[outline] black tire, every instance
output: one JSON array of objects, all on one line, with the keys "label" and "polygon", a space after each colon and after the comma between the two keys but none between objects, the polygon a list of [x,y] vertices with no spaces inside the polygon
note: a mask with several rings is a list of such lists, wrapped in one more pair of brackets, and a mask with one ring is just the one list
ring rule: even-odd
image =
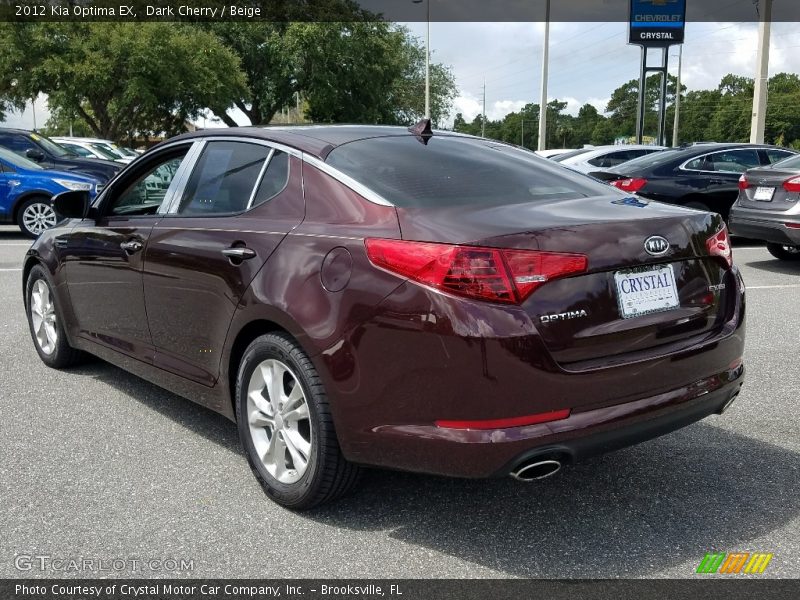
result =
[{"label": "black tire", "polygon": [[[360,467],[349,462],[343,456],[339,445],[323,383],[308,356],[290,336],[282,333],[274,333],[261,336],[252,342],[245,351],[238,370],[236,385],[236,415],[240,439],[253,473],[269,497],[280,505],[296,510],[306,510],[335,499],[349,491],[358,481],[361,471]],[[280,481],[270,473],[256,451],[248,415],[248,391],[255,369],[265,361],[277,361],[288,367],[303,391],[308,409],[310,448],[307,465],[303,474],[295,483],[285,483]],[[270,439],[275,435],[275,430],[267,426],[265,432],[271,432]]]},{"label": "black tire", "polygon": [[[45,269],[38,264],[32,268],[26,282],[25,291],[25,309],[34,346],[42,361],[51,368],[62,369],[82,362],[85,356],[81,351],[72,348],[69,344],[64,330],[62,312],[57,298],[53,293],[53,286]],[[55,340],[52,346],[43,347],[37,336],[35,328],[31,300],[34,290],[40,280],[46,286],[53,305],[53,311],[54,319],[51,326],[55,333]]]},{"label": "black tire", "polygon": [[[23,201],[17,209],[16,216],[17,224],[23,234],[28,237],[33,238],[37,237],[47,228],[54,226],[58,222],[58,218],[52,207],[51,199],[44,196],[34,196]],[[35,212],[47,211],[48,215],[46,224],[44,221],[28,224],[25,219],[26,211],[35,206],[39,209]]]},{"label": "black tire", "polygon": [[800,261],[800,246],[792,246],[773,243],[767,243],[767,250],[776,258],[786,261]]}]

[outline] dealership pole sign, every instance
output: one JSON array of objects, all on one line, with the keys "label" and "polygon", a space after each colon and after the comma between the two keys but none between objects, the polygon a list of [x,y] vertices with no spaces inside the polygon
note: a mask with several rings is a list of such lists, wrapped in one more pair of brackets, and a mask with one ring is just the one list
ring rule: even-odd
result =
[{"label": "dealership pole sign", "polygon": [[683,43],[684,37],[686,6],[686,0],[630,0],[629,43],[646,46],[666,46]]}]

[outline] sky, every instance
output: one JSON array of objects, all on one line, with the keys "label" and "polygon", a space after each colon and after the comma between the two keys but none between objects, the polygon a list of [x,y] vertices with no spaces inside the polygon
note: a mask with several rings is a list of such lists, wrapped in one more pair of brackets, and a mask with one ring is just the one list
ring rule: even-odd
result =
[{"label": "sky", "polygon": [[[458,111],[469,121],[482,112],[482,87],[486,81],[486,116],[494,121],[530,102],[539,103],[544,23],[447,23],[435,22],[430,24],[432,61],[450,65],[456,78],[458,92],[448,124]],[[574,115],[584,103],[594,104],[602,114],[614,89],[632,79],[639,78],[640,47],[627,45],[627,24],[622,22],[602,23],[559,23],[551,23],[548,97],[568,102],[567,112]],[[757,22],[727,23],[687,23],[683,53],[682,83],[690,90],[715,88],[727,72],[754,78],[757,46]],[[770,54],[770,75],[782,72],[800,73],[800,38],[797,33],[797,23],[773,23]],[[7,116],[6,126],[32,128],[35,121],[30,106],[22,113],[12,113]],[[36,123],[41,128],[48,116],[46,98],[40,96],[35,105]],[[426,23],[405,23],[411,32],[424,43]],[[670,49],[670,72],[677,75],[678,47]],[[659,50],[651,54],[651,62],[659,62]],[[247,123],[246,117],[233,114],[238,123]]]}]

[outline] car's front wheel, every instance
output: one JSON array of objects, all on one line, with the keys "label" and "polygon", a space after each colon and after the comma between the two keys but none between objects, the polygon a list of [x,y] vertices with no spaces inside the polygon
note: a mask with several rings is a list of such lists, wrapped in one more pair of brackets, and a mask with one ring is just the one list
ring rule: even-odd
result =
[{"label": "car's front wheel", "polygon": [[800,261],[800,246],[783,245],[775,243],[767,243],[767,250],[776,258],[787,261]]},{"label": "car's front wheel", "polygon": [[25,305],[29,326],[35,347],[42,361],[50,367],[60,369],[77,363],[83,358],[83,354],[69,345],[65,334],[60,311],[49,280],[43,267],[37,264],[31,271],[28,277],[25,288]]},{"label": "car's front wheel", "polygon": [[342,495],[356,483],[360,470],[358,466],[348,462],[341,453],[323,384],[311,361],[295,341],[287,335],[275,333],[262,336],[253,341],[244,353],[238,372],[236,413],[240,438],[252,470],[267,494],[277,503],[293,509],[308,509]]},{"label": "car's front wheel", "polygon": [[37,196],[25,200],[19,209],[17,219],[18,225],[23,234],[29,237],[35,238],[46,230],[56,225],[58,220],[55,212],[49,199],[43,196]]}]

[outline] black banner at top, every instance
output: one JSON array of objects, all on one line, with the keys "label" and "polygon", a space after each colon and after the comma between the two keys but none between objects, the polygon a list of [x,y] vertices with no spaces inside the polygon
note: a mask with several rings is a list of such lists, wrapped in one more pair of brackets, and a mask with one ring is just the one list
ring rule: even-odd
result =
[{"label": "black banner at top", "polygon": [[[146,21],[150,20],[187,21],[345,21],[377,19],[405,22],[533,22],[545,20],[546,0],[142,0],[0,0],[0,21]],[[659,10],[686,2],[686,22],[739,22],[758,21],[760,8],[766,0],[633,0],[637,3]],[[551,22],[629,22],[631,0],[550,0]],[[773,0],[772,21],[800,22],[800,0]]]}]

